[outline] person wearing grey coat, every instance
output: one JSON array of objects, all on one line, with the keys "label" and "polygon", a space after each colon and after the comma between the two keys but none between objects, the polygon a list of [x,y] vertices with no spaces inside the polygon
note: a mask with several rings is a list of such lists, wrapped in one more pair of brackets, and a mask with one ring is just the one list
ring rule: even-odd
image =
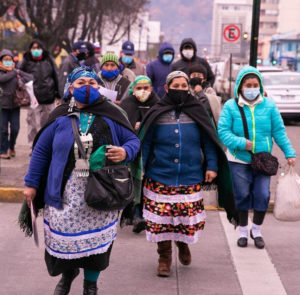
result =
[{"label": "person wearing grey coat", "polygon": [[11,51],[4,48],[0,53],[0,88],[2,89],[1,106],[1,150],[0,154],[1,159],[10,159],[10,157],[14,157],[16,155],[15,150],[15,145],[17,136],[19,131],[20,123],[20,107],[14,105],[14,95],[17,88],[25,83],[33,79],[32,75],[24,72],[15,68],[15,64],[13,60],[13,55]]}]

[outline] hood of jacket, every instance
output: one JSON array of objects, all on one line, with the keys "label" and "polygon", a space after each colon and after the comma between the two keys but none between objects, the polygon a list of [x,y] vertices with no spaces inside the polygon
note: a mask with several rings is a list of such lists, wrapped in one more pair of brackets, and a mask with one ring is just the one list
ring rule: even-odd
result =
[{"label": "hood of jacket", "polygon": [[234,92],[234,94],[235,98],[239,98],[237,97],[239,96],[238,91],[241,85],[241,83],[244,77],[249,74],[253,74],[257,76],[259,80],[260,84],[260,92],[262,96],[264,96],[263,79],[260,72],[255,68],[251,66],[244,66],[239,72],[237,76]]},{"label": "hood of jacket", "polygon": [[180,53],[183,60],[187,60],[182,54],[182,52],[184,45],[188,44],[192,46],[194,50],[194,55],[192,59],[194,59],[197,54],[197,46],[195,42],[192,38],[186,38],[182,40],[180,47]]},{"label": "hood of jacket", "polygon": [[5,56],[9,56],[13,58],[14,57],[12,52],[11,51],[7,49],[3,49],[0,53],[0,60]]},{"label": "hood of jacket", "polygon": [[166,42],[165,42],[161,44],[159,51],[158,59],[162,62],[163,62],[162,58],[163,54],[165,51],[169,51],[173,53],[173,57],[175,55],[175,51],[173,47],[170,43]]}]

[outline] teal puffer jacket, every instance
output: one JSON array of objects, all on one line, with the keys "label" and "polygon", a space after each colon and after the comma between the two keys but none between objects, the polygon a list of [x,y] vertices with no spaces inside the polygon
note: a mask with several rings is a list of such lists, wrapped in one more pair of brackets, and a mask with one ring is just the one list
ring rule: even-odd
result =
[{"label": "teal puffer jacket", "polygon": [[[252,150],[253,153],[266,152],[271,152],[273,145],[273,138],[285,155],[286,158],[295,157],[296,155],[294,150],[286,134],[285,127],[281,116],[273,100],[269,98],[263,97],[264,92],[263,89],[262,78],[259,72],[254,67],[246,66],[239,72],[235,88],[235,96],[238,97],[238,90],[241,82],[244,76],[250,73],[252,73],[258,76],[260,83],[260,88],[263,101],[252,108],[246,105],[243,107],[247,121],[250,139],[253,143]],[[241,116],[237,105],[235,99],[230,99],[225,104],[219,119],[218,128],[218,133],[220,139],[228,149],[231,154],[238,159],[250,163],[251,161],[251,157],[249,152],[245,150],[246,144],[246,139],[244,136],[244,130]]]}]

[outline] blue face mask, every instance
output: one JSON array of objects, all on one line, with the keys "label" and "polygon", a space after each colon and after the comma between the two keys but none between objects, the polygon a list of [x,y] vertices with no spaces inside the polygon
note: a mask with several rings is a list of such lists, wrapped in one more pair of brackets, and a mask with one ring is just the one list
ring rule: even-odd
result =
[{"label": "blue face mask", "polygon": [[122,59],[123,63],[127,64],[131,64],[133,62],[133,58],[134,57],[125,55],[121,57],[123,58]]},{"label": "blue face mask", "polygon": [[37,58],[41,57],[41,56],[43,52],[43,50],[41,49],[32,49],[31,52],[32,56]]},{"label": "blue face mask", "polygon": [[2,62],[4,66],[8,67],[12,67],[13,63],[13,61],[8,61],[6,60]]},{"label": "blue face mask", "polygon": [[162,59],[165,63],[169,63],[168,64],[172,62],[173,58],[173,55],[169,54],[163,54]]},{"label": "blue face mask", "polygon": [[90,104],[96,101],[100,96],[98,89],[95,88],[89,85],[85,85],[78,88],[76,88],[74,87],[73,95],[75,100],[81,103],[86,104]]},{"label": "blue face mask", "polygon": [[248,100],[252,101],[256,99],[260,94],[260,88],[244,88],[243,92],[243,96]]},{"label": "blue face mask", "polygon": [[111,71],[107,71],[102,69],[101,74],[103,77],[109,80],[111,80],[115,78],[119,75],[119,69],[118,69]]}]

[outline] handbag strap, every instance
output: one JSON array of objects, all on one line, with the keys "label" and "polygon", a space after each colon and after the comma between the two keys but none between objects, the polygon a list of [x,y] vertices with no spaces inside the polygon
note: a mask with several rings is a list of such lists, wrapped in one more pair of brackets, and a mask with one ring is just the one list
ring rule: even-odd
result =
[{"label": "handbag strap", "polygon": [[[238,103],[238,99],[236,98],[235,100],[241,115],[243,124],[244,134],[246,139],[249,140],[249,134],[247,122],[244,110]],[[247,151],[252,155],[253,155],[252,151]]]},{"label": "handbag strap", "polygon": [[86,160],[87,160],[87,156],[84,149],[78,130],[76,121],[76,117],[74,116],[71,117],[72,124],[72,128],[74,137],[77,144],[77,145],[82,157]]}]

